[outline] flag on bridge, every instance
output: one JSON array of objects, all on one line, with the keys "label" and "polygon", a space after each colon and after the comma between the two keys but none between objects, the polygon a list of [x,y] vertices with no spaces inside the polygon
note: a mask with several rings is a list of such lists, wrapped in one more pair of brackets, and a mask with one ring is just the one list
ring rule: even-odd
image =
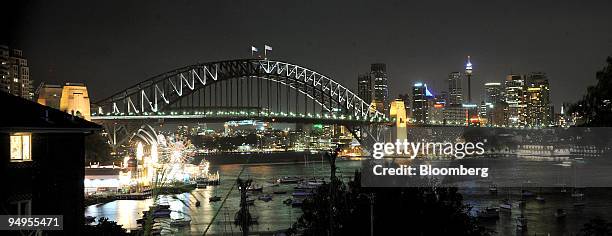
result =
[{"label": "flag on bridge", "polygon": [[258,49],[256,47],[252,46],[251,47],[251,53],[253,58],[255,52],[258,52]]},{"label": "flag on bridge", "polygon": [[267,59],[267,51],[271,51],[272,49],[272,47],[267,45],[263,45],[265,46],[264,49],[264,58]]}]

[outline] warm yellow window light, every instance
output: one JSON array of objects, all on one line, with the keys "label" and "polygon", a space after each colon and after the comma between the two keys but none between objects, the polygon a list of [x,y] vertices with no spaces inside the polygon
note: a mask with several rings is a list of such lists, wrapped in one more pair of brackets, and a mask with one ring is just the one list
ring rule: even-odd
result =
[{"label": "warm yellow window light", "polygon": [[11,161],[31,161],[31,133],[17,133],[10,135],[10,153]]}]

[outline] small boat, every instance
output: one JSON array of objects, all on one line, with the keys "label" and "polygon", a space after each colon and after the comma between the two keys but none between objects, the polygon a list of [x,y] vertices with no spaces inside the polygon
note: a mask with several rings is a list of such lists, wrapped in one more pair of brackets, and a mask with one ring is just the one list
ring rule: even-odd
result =
[{"label": "small boat", "polygon": [[492,194],[497,194],[498,190],[497,186],[494,184],[493,184],[489,186],[489,192]]},{"label": "small boat", "polygon": [[488,207],[483,210],[479,211],[478,210],[477,216],[478,218],[485,219],[498,219],[499,217],[499,209],[494,207]]},{"label": "small boat", "polygon": [[567,212],[563,209],[557,209],[556,213],[555,211],[555,216],[557,219],[561,219],[566,217],[567,216]]},{"label": "small boat", "polygon": [[200,207],[201,204],[200,201],[196,201],[195,205],[196,207]]},{"label": "small boat", "polygon": [[278,182],[282,184],[286,184],[297,183],[302,180],[300,177],[292,176],[286,176],[279,179],[278,178]]},{"label": "small boat", "polygon": [[562,188],[560,192],[562,193],[566,193],[567,191],[568,190],[564,187],[565,188]]},{"label": "small boat", "polygon": [[264,202],[268,202],[272,200],[272,195],[266,194],[264,195],[262,195],[258,197],[258,199],[264,201]]},{"label": "small boat", "polygon": [[214,196],[209,198],[209,202],[216,202],[221,200],[221,197],[217,196]]},{"label": "small boat", "polygon": [[536,198],[537,201],[541,203],[544,203],[545,202],[545,198],[540,195],[539,194]]},{"label": "small boat", "polygon": [[533,192],[526,190],[522,190],[521,193],[523,197],[531,197],[535,194]]},{"label": "small boat", "polygon": [[580,198],[584,197],[584,194],[580,192],[576,191],[574,191],[571,195],[571,197],[576,198]]},{"label": "small boat", "polygon": [[293,200],[289,198],[283,201],[283,203],[287,205],[290,205],[291,204]]},{"label": "small boat", "polygon": [[199,177],[197,178],[196,179],[196,187],[199,188],[207,188],[209,180],[208,179],[208,178],[203,177]]},{"label": "small boat", "polygon": [[526,231],[527,229],[527,218],[522,215],[518,217],[517,217],[516,221],[517,225],[517,231]]},{"label": "small boat", "polygon": [[174,226],[181,227],[189,225],[191,220],[189,219],[179,218],[177,219],[172,219],[170,223],[171,226]]},{"label": "small boat", "polygon": [[502,203],[500,203],[499,208],[500,206],[500,210],[510,210],[512,209],[512,205],[509,201],[509,200],[505,199],[507,200],[502,201]]},{"label": "small boat", "polygon": [[249,186],[247,189],[247,191],[256,192],[262,192],[263,190],[263,186],[259,185],[251,185],[253,186]]},{"label": "small boat", "polygon": [[583,207],[587,204],[583,201],[577,201],[573,203],[573,206],[576,207]]}]

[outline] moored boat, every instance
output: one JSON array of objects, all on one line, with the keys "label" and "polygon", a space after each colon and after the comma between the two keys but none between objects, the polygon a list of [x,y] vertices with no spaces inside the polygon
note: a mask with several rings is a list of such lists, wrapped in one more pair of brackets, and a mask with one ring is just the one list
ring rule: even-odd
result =
[{"label": "moored boat", "polygon": [[495,219],[499,218],[499,209],[494,207],[488,207],[483,210],[478,211],[477,216],[478,218],[485,219]]}]

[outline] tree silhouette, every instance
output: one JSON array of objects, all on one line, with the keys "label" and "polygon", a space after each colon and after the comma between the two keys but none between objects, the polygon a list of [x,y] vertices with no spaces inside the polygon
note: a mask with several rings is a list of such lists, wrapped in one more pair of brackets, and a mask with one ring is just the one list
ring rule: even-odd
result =
[{"label": "tree silhouette", "polygon": [[243,235],[248,235],[250,226],[253,222],[252,216],[249,211],[247,200],[247,190],[251,185],[252,181],[251,179],[245,180],[238,178],[237,183],[240,193],[240,210],[236,213],[235,218],[234,224],[240,226]]},{"label": "tree silhouette", "polygon": [[[376,226],[373,230],[375,235],[394,235],[398,234],[419,235],[482,235],[486,234],[483,228],[477,225],[475,219],[468,214],[470,207],[463,204],[462,195],[457,192],[457,188],[441,188],[437,187],[423,188],[361,188],[361,174],[356,172],[353,180],[345,184],[339,180],[330,191],[332,184],[325,184],[320,187],[315,194],[304,201],[302,206],[303,214],[288,232],[292,234],[315,235],[330,235],[330,232],[336,235],[363,235],[371,231],[371,222],[370,218],[371,208],[369,196],[374,193],[376,197],[372,200],[376,210],[373,215]],[[333,215],[328,206],[330,199],[334,199]],[[330,217],[332,215],[334,224],[330,225]],[[333,197],[328,196],[331,191]]]},{"label": "tree silhouette", "polygon": [[608,126],[612,125],[612,57],[608,57],[606,60],[607,64],[604,68],[596,73],[597,83],[595,86],[589,86],[586,93],[583,98],[569,108],[569,112],[578,116],[584,122],[583,126]]},{"label": "tree silhouette", "polygon": [[581,229],[581,233],[586,236],[597,236],[612,235],[612,223],[609,223],[604,220],[600,218],[595,218],[584,224],[583,228]]}]

